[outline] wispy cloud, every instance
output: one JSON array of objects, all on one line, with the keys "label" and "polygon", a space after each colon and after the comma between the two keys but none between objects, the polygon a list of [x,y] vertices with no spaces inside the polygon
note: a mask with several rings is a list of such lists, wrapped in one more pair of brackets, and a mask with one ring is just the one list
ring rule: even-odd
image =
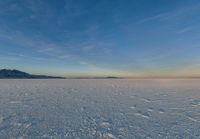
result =
[{"label": "wispy cloud", "polygon": [[[151,71],[168,67],[174,67],[191,60],[192,56],[188,60],[183,58],[187,53],[188,48],[184,43],[187,39],[189,43],[192,38],[185,38],[183,35],[196,29],[200,29],[196,18],[191,21],[191,17],[197,17],[197,13],[200,12],[200,4],[180,5],[170,10],[161,10],[149,11],[148,16],[140,16],[140,8],[137,9],[138,16],[136,19],[132,14],[135,12],[131,5],[127,11],[128,4],[126,1],[124,6],[118,5],[115,2],[116,7],[112,7],[112,2],[109,6],[106,1],[91,5],[85,5],[87,2],[62,1],[54,3],[56,1],[44,1],[40,0],[28,1],[17,1],[12,0],[8,1],[0,1],[0,39],[13,44],[8,51],[14,51],[11,47],[19,47],[24,48],[23,52],[18,52],[12,55],[4,54],[11,57],[17,57],[18,59],[29,58],[38,61],[48,61],[52,60],[65,62],[69,60],[82,66],[87,66],[87,65],[104,69],[110,69],[120,71],[135,72],[139,73],[140,70]],[[191,45],[195,45],[193,41]]]}]

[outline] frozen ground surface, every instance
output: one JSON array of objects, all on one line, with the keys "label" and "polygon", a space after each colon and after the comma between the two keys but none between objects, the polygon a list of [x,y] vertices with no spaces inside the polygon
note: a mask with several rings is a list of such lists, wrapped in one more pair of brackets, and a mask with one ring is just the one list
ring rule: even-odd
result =
[{"label": "frozen ground surface", "polygon": [[95,138],[104,139],[152,139],[200,139],[200,80],[170,80],[168,79],[158,80],[75,80],[0,80],[0,139],[63,139],[91,139]]}]

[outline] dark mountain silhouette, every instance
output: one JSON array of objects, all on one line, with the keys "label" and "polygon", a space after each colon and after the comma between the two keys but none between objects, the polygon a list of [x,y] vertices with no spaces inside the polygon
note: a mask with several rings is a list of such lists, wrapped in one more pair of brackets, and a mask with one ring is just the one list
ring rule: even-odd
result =
[{"label": "dark mountain silhouette", "polygon": [[18,78],[25,79],[52,79],[50,78],[54,79],[58,78],[59,79],[64,79],[63,77],[45,76],[47,75],[34,75],[24,72],[17,70],[13,69],[15,70],[6,69],[2,69],[1,71],[0,69],[0,78],[3,79],[8,79],[6,78],[13,79],[20,79]]},{"label": "dark mountain silhouette", "polygon": [[105,78],[109,79],[119,79],[119,77],[111,76],[109,76]]}]

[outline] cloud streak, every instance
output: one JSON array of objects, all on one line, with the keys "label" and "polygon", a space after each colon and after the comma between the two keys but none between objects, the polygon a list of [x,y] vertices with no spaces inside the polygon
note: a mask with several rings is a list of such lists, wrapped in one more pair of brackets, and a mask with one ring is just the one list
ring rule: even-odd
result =
[{"label": "cloud streak", "polygon": [[[146,72],[171,70],[181,68],[191,62],[193,58],[197,58],[195,52],[198,48],[190,46],[197,46],[200,42],[193,39],[198,37],[198,31],[195,35],[193,31],[200,28],[198,24],[200,20],[196,14],[200,9],[200,3],[196,4],[184,5],[179,4],[174,8],[161,5],[148,10],[149,12],[146,17],[141,10],[143,5],[137,8],[138,3],[130,2],[131,3],[111,1],[112,2],[103,1],[96,4],[92,2],[85,2],[63,1],[57,2],[53,0],[48,1],[36,0],[34,1],[10,0],[0,2],[0,38],[2,46],[6,45],[5,52],[9,52],[16,51],[16,55],[11,56],[19,58],[28,57],[33,60],[40,61],[49,61],[53,59],[57,62],[69,64],[74,63],[84,67],[91,67],[122,72],[127,72],[131,74]],[[195,54],[195,57],[187,53],[188,50]],[[20,53],[19,49],[25,49]],[[160,11],[160,7],[164,9]],[[188,34],[187,38],[185,34]],[[192,33],[194,37],[192,38]]]}]

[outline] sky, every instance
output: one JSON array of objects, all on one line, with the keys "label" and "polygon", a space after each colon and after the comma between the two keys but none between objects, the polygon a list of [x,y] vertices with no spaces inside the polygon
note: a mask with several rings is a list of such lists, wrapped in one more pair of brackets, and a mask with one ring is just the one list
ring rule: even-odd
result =
[{"label": "sky", "polygon": [[0,68],[17,69],[36,74],[43,74],[69,77],[108,76],[131,77],[177,77],[181,76],[194,77],[200,76],[200,0],[0,0]]}]

